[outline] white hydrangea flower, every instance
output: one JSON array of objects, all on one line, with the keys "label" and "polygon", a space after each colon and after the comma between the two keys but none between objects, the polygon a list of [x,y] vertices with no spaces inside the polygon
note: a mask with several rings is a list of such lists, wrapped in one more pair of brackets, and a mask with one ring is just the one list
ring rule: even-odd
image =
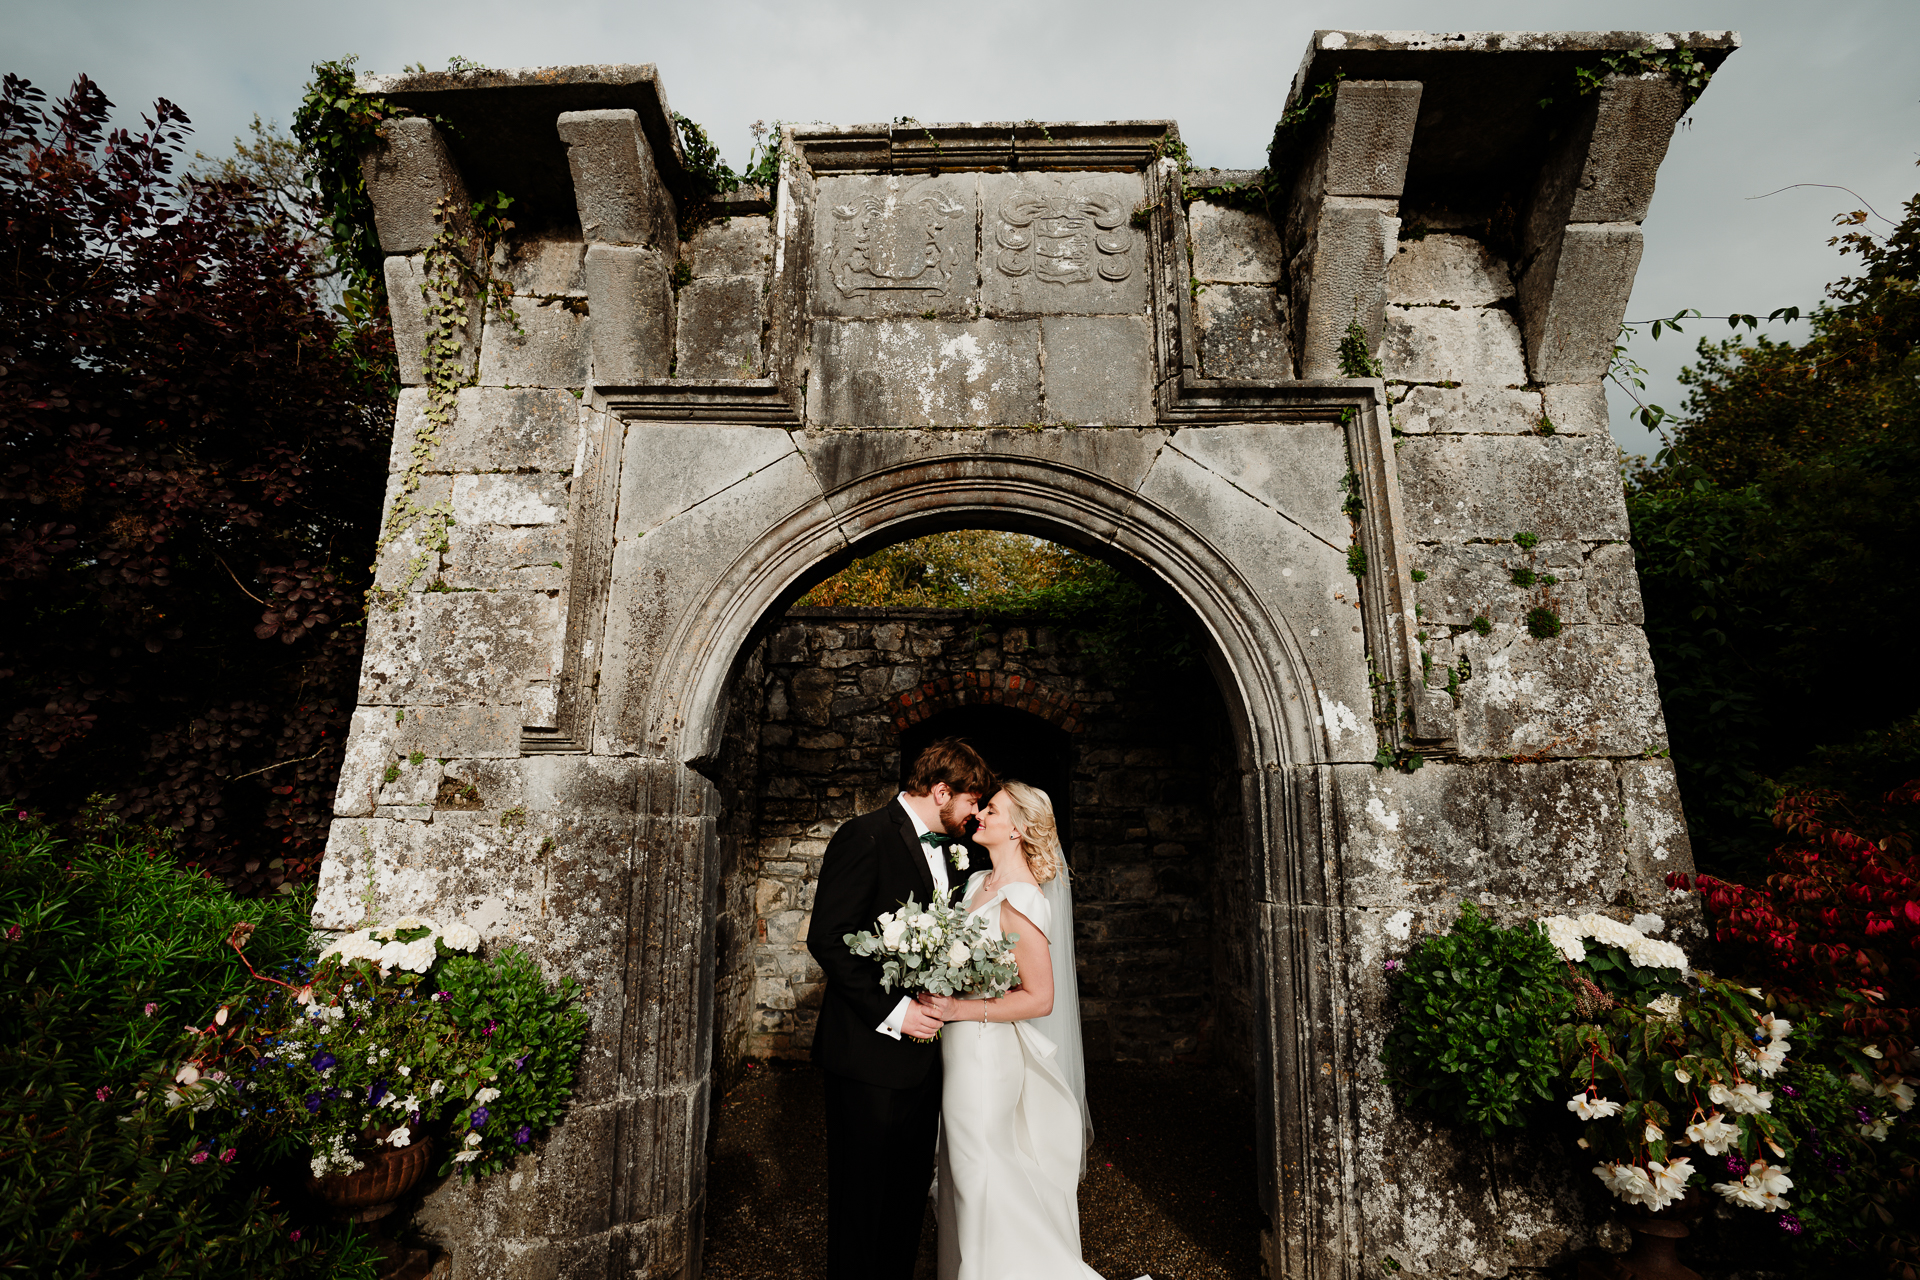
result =
[{"label": "white hydrangea flower", "polygon": [[465,923],[457,922],[441,930],[441,940],[450,950],[466,953],[474,952],[480,944],[480,937],[477,931]]},{"label": "white hydrangea flower", "polygon": [[1549,940],[1559,951],[1566,960],[1577,963],[1586,959],[1586,952],[1579,923],[1563,914],[1544,918],[1540,922],[1547,934]]},{"label": "white hydrangea flower", "polygon": [[1589,913],[1578,918],[1577,922],[1584,935],[1607,945],[1629,950],[1636,942],[1644,941],[1641,934],[1630,926],[1599,913]]},{"label": "white hydrangea flower", "polygon": [[1634,941],[1626,945],[1625,950],[1631,962],[1637,967],[1665,968],[1685,971],[1688,966],[1686,955],[1680,947],[1668,942],[1642,937],[1636,934]]},{"label": "white hydrangea flower", "polygon": [[413,915],[407,915],[391,923],[389,929],[394,932],[419,928],[426,928],[436,933],[440,932],[439,925],[429,918]]},{"label": "white hydrangea flower", "polygon": [[409,972],[424,974],[435,962],[437,955],[433,935],[428,935],[404,946],[398,961],[398,966]]}]

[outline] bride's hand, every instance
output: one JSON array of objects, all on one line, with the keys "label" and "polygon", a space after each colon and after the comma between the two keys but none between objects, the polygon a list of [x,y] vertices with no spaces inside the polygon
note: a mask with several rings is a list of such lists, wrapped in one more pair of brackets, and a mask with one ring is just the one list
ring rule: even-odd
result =
[{"label": "bride's hand", "polygon": [[956,1020],[958,1002],[951,997],[929,993],[920,993],[915,999],[928,1013],[944,1022]]}]

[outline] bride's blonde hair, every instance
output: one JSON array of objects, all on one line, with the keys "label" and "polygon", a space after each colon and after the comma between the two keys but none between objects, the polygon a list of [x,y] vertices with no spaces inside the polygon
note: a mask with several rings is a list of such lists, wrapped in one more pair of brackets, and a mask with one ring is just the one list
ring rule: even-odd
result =
[{"label": "bride's blonde hair", "polygon": [[1001,788],[1012,803],[1014,824],[1021,834],[1022,850],[1030,870],[1039,884],[1046,884],[1062,871],[1063,864],[1056,820],[1050,798],[1045,791],[1021,782],[1009,780]]}]

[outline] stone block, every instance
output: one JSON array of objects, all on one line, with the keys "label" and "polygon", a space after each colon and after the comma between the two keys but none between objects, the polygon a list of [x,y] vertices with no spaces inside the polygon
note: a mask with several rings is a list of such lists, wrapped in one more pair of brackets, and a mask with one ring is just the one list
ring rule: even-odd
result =
[{"label": "stone block", "polygon": [[568,584],[563,565],[567,551],[565,526],[555,524],[503,528],[456,526],[449,531],[449,546],[442,575],[449,586],[459,589],[512,588],[522,590],[545,591],[562,589]]},{"label": "stone block", "polygon": [[1466,631],[1454,638],[1455,648],[1469,659],[1473,675],[1459,687],[1458,746],[1461,757],[1635,755],[1666,746],[1666,733],[1651,656],[1640,628],[1623,626],[1568,626],[1552,639],[1535,640],[1520,626],[1497,620],[1489,637]]},{"label": "stone block", "polygon": [[416,705],[404,708],[405,718],[393,727],[396,749],[405,752],[419,751],[434,757],[475,759],[509,759],[518,757],[521,717],[517,703],[500,705]]},{"label": "stone block", "polygon": [[370,150],[362,157],[362,172],[382,249],[389,254],[417,254],[428,248],[442,230],[435,213],[443,200],[455,211],[455,229],[465,232],[470,202],[461,176],[435,124],[422,116],[386,120]]},{"label": "stone block", "polygon": [[893,425],[929,427],[1022,424],[1041,421],[1039,341],[1039,322],[959,322],[897,320],[872,323],[819,321],[814,323],[807,409],[810,424],[874,426]]},{"label": "stone block", "polygon": [[1609,416],[1604,386],[1601,382],[1549,385],[1543,389],[1543,411],[1557,433],[1575,435],[1602,435],[1610,433]]},{"label": "stone block", "polygon": [[[440,576],[443,562],[438,542],[428,543],[428,532],[421,523],[415,523],[395,535],[380,549],[375,567],[374,584],[378,590],[393,592],[421,592],[427,590]],[[428,477],[429,482],[438,478]]]},{"label": "stone block", "polygon": [[524,767],[540,760],[558,757],[535,757],[521,758],[449,758],[444,767],[441,794],[436,799],[436,808],[444,812],[486,811],[498,814],[525,803],[525,789],[522,773]]},{"label": "stone block", "polygon": [[457,392],[454,421],[445,441],[433,452],[428,470],[450,472],[531,471],[571,474],[580,445],[580,400],[567,389],[470,387]]},{"label": "stone block", "polygon": [[1554,437],[1429,435],[1407,439],[1399,450],[1399,468],[1408,533],[1417,541],[1465,541],[1476,538],[1511,539],[1516,532],[1529,531],[1548,541],[1588,541],[1625,539],[1629,532],[1615,448],[1608,437]]},{"label": "stone block", "polygon": [[794,440],[783,432],[762,429],[634,422],[628,425],[620,481],[616,544],[625,544],[645,536],[649,531],[731,489],[742,480],[795,455]]},{"label": "stone block", "polygon": [[592,244],[587,249],[584,272],[595,322],[593,337],[593,380],[600,386],[615,386],[668,375],[672,359],[675,305],[669,260],[662,254],[646,248]]},{"label": "stone block", "polygon": [[[418,704],[518,704],[525,681],[555,677],[564,603],[543,593],[476,591],[450,591],[407,596],[395,608],[377,607],[369,612],[360,696],[362,705],[408,706]],[[436,755],[491,754],[486,752],[434,751]]]},{"label": "stone block", "polygon": [[1641,625],[1645,622],[1642,594],[1637,574],[1633,549],[1628,542],[1602,544],[1594,548],[1588,558],[1584,578],[1588,609],[1595,622]]},{"label": "stone block", "polygon": [[1417,81],[1370,81],[1344,80],[1338,84],[1326,162],[1325,193],[1330,196],[1398,197],[1402,192],[1423,86]]},{"label": "stone block", "polygon": [[373,813],[385,770],[393,758],[392,731],[395,727],[391,711],[384,708],[359,708],[352,713],[342,766],[335,792],[334,814],[343,817],[366,817]]},{"label": "stone block", "polygon": [[1196,201],[1188,209],[1188,227],[1192,248],[1192,275],[1206,283],[1263,284],[1278,283],[1285,278],[1285,253],[1276,229],[1267,214]]},{"label": "stone block", "polygon": [[1285,380],[1292,378],[1292,352],[1286,334],[1282,311],[1283,297],[1273,285],[1206,285],[1194,305],[1202,377],[1212,378]]},{"label": "stone block", "polygon": [[[1317,688],[1316,728],[1325,735],[1333,760],[1371,760],[1378,749],[1355,580],[1346,571],[1346,539],[1331,544],[1183,450],[1185,429],[1168,443],[1139,489],[1141,498],[1192,522],[1213,547],[1243,571],[1244,589],[1257,596],[1274,615],[1284,618],[1304,669],[1312,672]],[[1311,468],[1323,476],[1337,465],[1343,475],[1346,463],[1344,437],[1332,430],[1319,440],[1299,434],[1290,439],[1320,455]],[[1250,434],[1264,428],[1241,428]],[[1128,550],[1124,538],[1117,549]]]},{"label": "stone block", "polygon": [[696,279],[682,288],[678,301],[675,376],[682,378],[752,378],[761,376],[764,286],[761,278],[736,277],[715,279]]},{"label": "stone block", "polygon": [[1550,241],[1565,223],[1643,222],[1655,189],[1655,177],[1686,104],[1684,87],[1664,77],[1645,79],[1609,76],[1596,95],[1589,100],[1576,127],[1569,129],[1543,167],[1526,231],[1530,251]]},{"label": "stone block", "polygon": [[[1588,585],[1584,578],[1583,545],[1575,543],[1542,543],[1535,558],[1511,542],[1474,542],[1463,544],[1422,544],[1416,553],[1415,564],[1430,576],[1415,589],[1421,605],[1420,622],[1429,626],[1469,626],[1477,616],[1521,625],[1528,610],[1545,601],[1567,625],[1595,621],[1588,604]],[[1537,574],[1552,574],[1558,581],[1553,585],[1520,586],[1513,581],[1514,569],[1531,569]],[[1564,563],[1548,564],[1550,558]]]},{"label": "stone block", "polygon": [[1142,316],[1050,317],[1039,322],[1045,363],[1045,421],[1081,425],[1152,426],[1156,419],[1153,385],[1151,320]]},{"label": "stone block", "polygon": [[976,248],[978,196],[974,174],[952,174],[940,176],[898,175],[832,176],[819,180],[814,221],[814,277],[811,300],[815,315],[865,318],[933,315],[970,318],[976,314],[980,285]]},{"label": "stone block", "polygon": [[[1398,226],[1394,201],[1329,197],[1321,206],[1314,232],[1305,291],[1304,322],[1299,339],[1302,351],[1301,376],[1307,380],[1345,377],[1340,368],[1339,348],[1351,324],[1358,322],[1368,335],[1370,348],[1379,345],[1385,300],[1386,264],[1397,238]],[[1303,310],[1297,304],[1292,313],[1298,318]]]},{"label": "stone block", "polygon": [[1536,762],[1433,762],[1410,774],[1361,764],[1331,768],[1346,871],[1345,901],[1355,907],[1407,911],[1405,943],[1416,933],[1449,929],[1457,901],[1489,895],[1503,903],[1522,903],[1528,914],[1549,906],[1562,911],[1568,898],[1597,905],[1613,900],[1629,870],[1619,784],[1611,761]]},{"label": "stone block", "polygon": [[503,526],[535,526],[559,524],[567,513],[569,477],[552,474],[491,474],[471,475],[461,474],[452,478],[452,501],[454,520],[458,526],[498,525]]},{"label": "stone block", "polygon": [[495,275],[507,283],[516,297],[585,297],[586,291],[583,270],[586,245],[582,240],[546,235],[514,235],[502,240],[495,248],[492,261]]},{"label": "stone block", "polygon": [[[423,361],[426,335],[423,255],[388,256],[383,268],[393,326],[400,381],[407,386],[418,386],[426,381]],[[479,322],[479,302],[477,297],[469,300],[466,321],[459,334],[460,348],[454,359],[462,377],[472,375]]]},{"label": "stone block", "polygon": [[1380,357],[1387,379],[1417,382],[1454,382],[1505,385],[1524,384],[1528,380],[1518,327],[1509,313],[1495,309],[1456,309],[1445,307],[1394,307],[1387,309]]},{"label": "stone block", "polygon": [[1629,871],[1639,879],[1645,902],[1666,897],[1665,877],[1671,873],[1693,874],[1694,869],[1689,834],[1672,759],[1668,758],[1617,761],[1621,781]]},{"label": "stone block", "polygon": [[1482,307],[1514,295],[1514,287],[1507,263],[1493,256],[1482,243],[1466,236],[1434,233],[1416,240],[1403,239],[1387,268],[1387,300],[1389,304],[1428,305],[1447,303],[1463,307]]},{"label": "stone block", "polygon": [[389,475],[406,473],[412,466],[417,455],[421,459],[425,470],[434,470],[429,460],[436,451],[434,445],[420,441],[420,431],[428,425],[425,416],[429,394],[425,387],[411,386],[401,389],[397,398],[389,456]]},{"label": "stone block", "polygon": [[1182,428],[1170,445],[1328,545],[1343,546],[1350,537],[1350,523],[1341,506],[1347,496],[1343,481],[1350,465],[1343,430],[1334,423],[1273,423],[1256,425]]},{"label": "stone block", "polygon": [[759,214],[718,218],[700,225],[685,242],[681,252],[696,279],[718,277],[750,277],[764,281],[773,267],[775,245],[771,220]]},{"label": "stone block", "polygon": [[1644,244],[1639,226],[1629,223],[1568,224],[1555,247],[1540,254],[1524,272],[1518,289],[1529,363],[1535,381],[1543,383],[1595,383],[1604,378],[1633,286]]},{"label": "stone block", "polygon": [[438,759],[428,757],[415,764],[409,756],[400,756],[390,766],[398,775],[382,785],[378,798],[379,806],[431,807],[437,796],[442,774],[442,767]]},{"label": "stone block", "polygon": [[1403,434],[1538,434],[1543,405],[1540,393],[1482,384],[1457,387],[1415,386],[1393,409],[1393,428]]},{"label": "stone block", "polygon": [[1079,174],[1005,173],[980,177],[982,224],[981,298],[987,315],[1136,314],[1146,310],[1147,289],[1144,235],[1130,223],[1133,211],[1145,205],[1144,179],[1138,174]]},{"label": "stone block", "polygon": [[478,380],[484,386],[521,386],[562,387],[584,386],[588,380],[590,322],[585,306],[577,299],[563,299],[540,303],[520,298],[512,301],[513,319],[491,311],[485,318]]},{"label": "stone block", "polygon": [[671,249],[678,241],[675,204],[661,177],[636,112],[630,109],[561,112],[555,123],[560,139],[568,145],[568,161],[573,180],[575,205],[584,237],[589,243],[645,245]]}]

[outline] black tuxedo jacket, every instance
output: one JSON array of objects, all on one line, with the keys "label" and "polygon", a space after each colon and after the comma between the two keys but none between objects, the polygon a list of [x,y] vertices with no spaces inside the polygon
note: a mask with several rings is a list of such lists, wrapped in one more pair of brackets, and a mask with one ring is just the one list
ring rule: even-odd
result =
[{"label": "black tuxedo jacket", "polygon": [[[878,1086],[904,1089],[918,1085],[939,1063],[939,1046],[890,1037],[876,1030],[906,993],[882,989],[880,960],[852,955],[844,941],[845,934],[874,930],[879,914],[896,909],[910,896],[923,905],[936,893],[933,877],[911,819],[897,799],[880,810],[850,819],[837,830],[823,856],[806,946],[827,977],[812,1053],[814,1062],[828,1071]],[[950,896],[962,887],[964,876],[949,867]]]}]

